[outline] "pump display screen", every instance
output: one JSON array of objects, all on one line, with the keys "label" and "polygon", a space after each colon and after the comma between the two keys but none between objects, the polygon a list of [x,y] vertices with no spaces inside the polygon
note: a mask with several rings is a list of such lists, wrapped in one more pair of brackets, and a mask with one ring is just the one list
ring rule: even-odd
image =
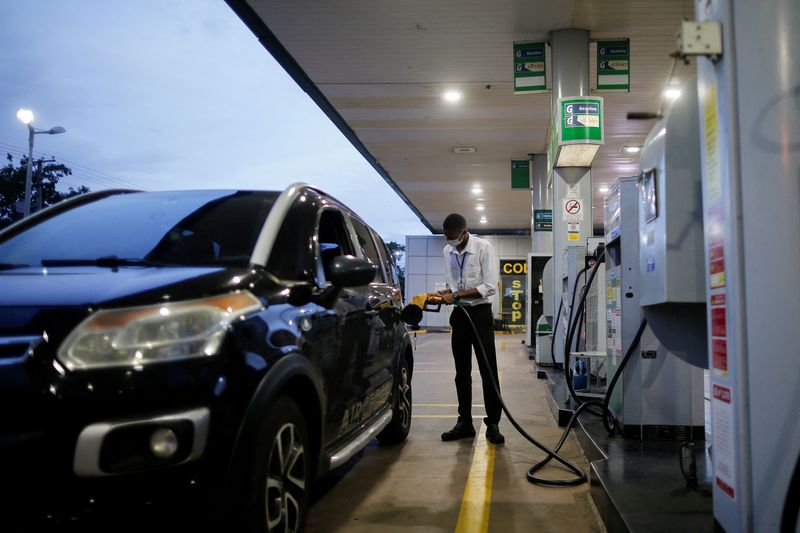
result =
[{"label": "pump display screen", "polygon": [[657,218],[658,214],[657,189],[656,179],[656,169],[653,168],[644,172],[642,177],[641,200],[645,223],[648,223]]}]

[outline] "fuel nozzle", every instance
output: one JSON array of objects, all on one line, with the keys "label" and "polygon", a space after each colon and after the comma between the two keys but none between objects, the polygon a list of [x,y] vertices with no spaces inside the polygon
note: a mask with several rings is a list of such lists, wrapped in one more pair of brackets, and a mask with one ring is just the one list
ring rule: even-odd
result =
[{"label": "fuel nozzle", "polygon": [[401,319],[410,326],[417,327],[422,320],[423,312],[440,312],[443,301],[441,297],[436,295],[423,293],[417,295],[412,298],[411,303],[404,307],[401,313]]}]

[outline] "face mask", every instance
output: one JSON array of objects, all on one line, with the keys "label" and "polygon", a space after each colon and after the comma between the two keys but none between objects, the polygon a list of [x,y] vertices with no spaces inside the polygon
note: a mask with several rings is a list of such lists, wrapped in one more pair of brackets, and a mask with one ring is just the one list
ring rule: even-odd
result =
[{"label": "face mask", "polygon": [[453,247],[457,247],[462,244],[465,236],[462,231],[462,233],[458,239],[447,240],[446,243],[449,245]]}]

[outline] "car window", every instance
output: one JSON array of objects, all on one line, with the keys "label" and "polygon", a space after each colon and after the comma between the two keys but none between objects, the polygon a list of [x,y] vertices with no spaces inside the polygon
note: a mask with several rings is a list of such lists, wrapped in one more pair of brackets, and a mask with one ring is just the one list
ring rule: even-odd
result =
[{"label": "car window", "polygon": [[379,248],[387,277],[387,283],[398,285],[398,278],[393,255],[379,235],[373,231],[372,234]]},{"label": "car window", "polygon": [[247,265],[264,222],[278,195],[273,192],[195,191],[134,193],[109,196],[62,212],[0,242],[0,262],[39,266],[43,260],[91,260],[113,256],[126,259],[139,259],[169,264],[186,265]]},{"label": "car window", "polygon": [[377,249],[369,228],[358,220],[351,217],[351,221],[353,225],[358,240],[358,244],[364,256],[370,263],[374,265],[376,269],[376,273],[373,281],[381,283],[385,282],[383,270],[383,263]]},{"label": "car window", "polygon": [[343,215],[337,210],[328,208],[323,210],[320,216],[318,228],[318,241],[319,258],[323,279],[319,281],[323,282],[329,279],[329,268],[333,259],[341,255],[353,255],[354,251],[345,222]]},{"label": "car window", "polygon": [[314,277],[314,261],[313,246],[314,228],[317,212],[317,203],[305,201],[294,206],[288,211],[275,240],[266,268],[279,278],[286,280],[308,281]]}]

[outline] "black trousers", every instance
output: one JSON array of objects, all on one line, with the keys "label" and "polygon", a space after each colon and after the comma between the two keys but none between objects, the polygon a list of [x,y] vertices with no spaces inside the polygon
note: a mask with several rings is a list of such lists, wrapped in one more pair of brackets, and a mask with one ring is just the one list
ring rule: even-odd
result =
[{"label": "black trousers", "polygon": [[[467,306],[460,307],[467,312],[474,323],[478,333],[478,339],[462,310],[454,308],[449,319],[452,328],[451,343],[456,372],[455,382],[457,394],[459,420],[472,423],[471,411],[472,401],[472,353],[474,348],[482,381],[485,408],[487,416],[483,421],[488,424],[498,424],[501,413],[501,405],[493,386],[492,380],[499,385],[497,378],[497,365],[494,338],[494,322],[490,304],[483,304],[471,307]],[[483,345],[491,367],[487,368],[477,343],[479,339]]]}]

